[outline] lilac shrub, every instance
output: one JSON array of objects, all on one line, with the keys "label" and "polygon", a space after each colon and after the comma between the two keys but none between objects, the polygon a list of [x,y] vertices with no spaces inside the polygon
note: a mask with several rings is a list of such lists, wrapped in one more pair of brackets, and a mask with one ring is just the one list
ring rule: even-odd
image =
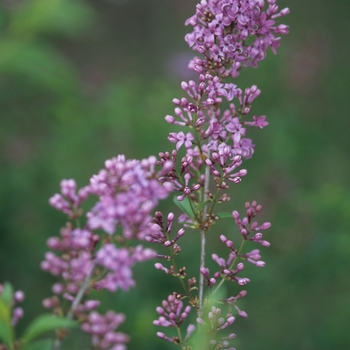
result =
[{"label": "lilac shrub", "polygon": [[[194,28],[184,39],[198,55],[190,61],[189,68],[198,74],[198,80],[180,83],[186,97],[174,98],[174,115],[167,115],[164,120],[182,130],[169,133],[168,139],[176,148],[142,160],[127,160],[122,154],[105,162],[105,168],[91,178],[88,185],[78,190],[74,179],[61,181],[61,192],[50,199],[50,204],[68,217],[68,222],[61,230],[59,237],[52,237],[46,242],[50,249],[40,267],[60,279],[52,287],[52,294],[42,302],[56,317],[50,320],[52,326],[37,330],[38,335],[45,330],[57,329],[55,341],[50,346],[58,350],[68,333],[66,329],[79,324],[82,331],[90,335],[93,349],[125,350],[130,337],[118,330],[126,316],[111,310],[102,316],[97,310],[101,303],[89,297],[90,290],[104,290],[115,293],[119,288],[126,291],[135,286],[132,269],[136,263],[157,259],[154,267],[161,272],[179,279],[180,291],[166,291],[168,295],[156,309],[158,317],[153,324],[166,330],[157,332],[158,337],[186,350],[195,349],[235,349],[230,345],[235,336],[231,328],[237,315],[246,318],[248,314],[239,308],[239,300],[247,295],[243,288],[251,280],[243,274],[246,262],[261,268],[266,265],[257,246],[270,246],[261,233],[272,225],[268,222],[259,224],[256,218],[263,208],[256,201],[246,202],[244,216],[235,210],[230,213],[220,212],[218,206],[231,200],[227,192],[230,187],[239,184],[248,173],[241,165],[253,156],[255,145],[247,135],[250,127],[265,128],[268,124],[265,115],[250,115],[253,101],[262,93],[255,84],[243,90],[229,80],[238,76],[242,68],[250,66],[257,67],[259,62],[265,58],[269,48],[274,54],[281,41],[279,35],[288,33],[288,26],[274,23],[276,19],[289,13],[289,8],[279,10],[275,0],[202,0],[196,7],[196,13],[185,22]],[[186,266],[179,267],[178,256],[190,230],[198,233],[201,248],[197,266],[198,276],[188,276]],[[23,292],[12,293],[10,286],[0,287],[0,303],[12,310],[11,328],[23,315],[23,309],[14,306],[24,298]],[[230,232],[218,235],[212,226],[222,219],[234,221],[241,237],[240,242],[234,241]],[[29,331],[15,344],[10,336],[6,338],[0,326],[0,337],[4,342],[3,349],[22,348],[36,337]],[[174,194],[174,201],[182,214],[154,212],[160,200],[167,198],[170,194]],[[221,243],[222,251],[207,253],[206,240],[209,235]],[[232,282],[236,287],[226,289],[230,292],[226,296],[221,287],[226,282]],[[95,204],[87,211],[83,209],[92,198]],[[1,294],[7,295],[2,304]],[[214,270],[209,269],[212,263]]]}]

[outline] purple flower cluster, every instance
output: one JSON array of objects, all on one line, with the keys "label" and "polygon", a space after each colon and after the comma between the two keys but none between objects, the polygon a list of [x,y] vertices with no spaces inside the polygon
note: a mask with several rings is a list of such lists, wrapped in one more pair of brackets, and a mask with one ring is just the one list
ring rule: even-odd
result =
[{"label": "purple flower cluster", "polygon": [[155,171],[156,158],[152,156],[146,159],[140,160],[127,160],[124,155],[120,155],[105,162],[105,168],[91,178],[89,185],[81,188],[76,195],[76,184],[74,180],[61,180],[61,194],[56,194],[49,200],[50,204],[58,210],[69,215],[70,218],[75,218],[81,216],[80,204],[90,195],[97,195],[99,199],[90,212],[87,213],[87,229],[93,230],[102,229],[107,233],[112,235],[119,224],[122,228],[124,237],[128,239],[134,238],[143,239],[149,229],[148,227],[151,222],[151,218],[150,214],[161,198],[162,199],[166,198],[173,188],[171,184],[166,182],[160,183],[157,179],[174,166],[170,160],[163,165],[163,169],[159,172]]},{"label": "purple flower cluster", "polygon": [[[260,267],[266,266],[261,259],[260,250],[243,251],[245,244],[250,241],[268,247],[269,243],[263,239],[261,231],[270,228],[270,223],[259,224],[252,219],[261,211],[261,206],[254,202],[246,204],[246,216],[242,219],[237,211],[233,211],[232,216],[242,237],[242,243],[237,247],[225,234],[220,236],[221,241],[229,250],[228,258],[224,259],[214,252],[211,256],[219,268],[212,276],[205,262],[205,247],[206,235],[223,213],[216,212],[216,205],[231,200],[225,192],[231,184],[238,184],[247,173],[247,169],[240,169],[243,161],[252,157],[255,145],[247,135],[248,126],[262,129],[268,125],[265,115],[250,115],[253,101],[262,93],[255,84],[243,90],[235,84],[224,80],[229,77],[237,78],[240,68],[250,66],[257,67],[259,61],[265,59],[269,48],[275,53],[280,43],[280,35],[288,33],[288,26],[274,23],[276,19],[289,13],[289,8],[279,9],[276,0],[201,0],[196,7],[196,13],[186,21],[186,25],[193,25],[193,31],[185,36],[185,40],[192,49],[202,55],[190,61],[189,65],[199,76],[199,82],[192,80],[180,83],[182,90],[186,93],[186,97],[172,99],[175,106],[174,115],[168,115],[164,118],[168,123],[181,127],[181,131],[169,133],[168,140],[176,145],[172,152],[160,152],[158,164],[163,168],[163,175],[158,179],[162,182],[171,182],[178,193],[176,198],[183,213],[178,220],[182,227],[196,229],[201,232],[201,256],[199,289],[193,276],[185,285],[186,267],[177,268],[175,260],[181,249],[176,242],[184,233],[179,229],[176,238],[170,239],[170,228],[175,215],[171,214],[170,224],[165,226],[160,213],[154,217],[154,232],[146,237],[149,242],[160,243],[170,250],[170,255],[161,254],[157,256],[171,262],[169,268],[160,262],[155,264],[156,269],[179,278],[185,294],[178,294],[183,300],[187,299],[191,308],[197,311],[197,330],[212,335],[204,348],[229,349],[229,342],[236,336],[232,334],[226,337],[215,334],[233,323],[232,311],[245,318],[248,314],[236,305],[237,300],[248,294],[244,289],[236,295],[221,300],[228,310],[226,318],[220,316],[222,310],[213,306],[209,313],[205,313],[204,285],[210,290],[205,302],[210,301],[225,281],[230,281],[242,286],[250,282],[249,278],[240,276],[245,264],[239,260],[246,261]],[[165,327],[180,327],[178,316],[183,303],[175,304],[176,299],[166,302],[166,308],[156,308],[160,316],[153,324]],[[173,342],[179,342],[184,350],[192,347],[180,338],[169,337],[163,333],[157,333],[158,337]],[[194,325],[186,336],[186,340],[194,330]],[[170,161],[174,165],[166,170]],[[192,293],[198,289],[198,296]]]},{"label": "purple flower cluster", "polygon": [[[259,225],[256,221],[252,221],[255,216],[262,210],[262,206],[258,205],[256,201],[251,202],[253,203],[246,202],[245,204],[246,212],[246,216],[241,220],[240,215],[237,211],[232,211],[232,215],[239,230],[244,239],[260,243],[262,246],[269,247],[270,245],[269,241],[262,240],[263,236],[259,231],[265,230],[271,227],[271,222],[266,222],[261,225]],[[254,236],[251,235],[254,234]]]},{"label": "purple flower cluster", "polygon": [[137,262],[145,261],[155,257],[156,253],[152,249],[144,248],[140,245],[132,249],[122,248],[117,248],[114,243],[103,244],[99,249],[95,249],[96,245],[99,240],[99,236],[90,232],[85,229],[73,229],[69,226],[61,229],[61,239],[57,237],[53,237],[49,238],[48,243],[49,248],[60,252],[62,256],[58,256],[51,252],[45,253],[45,259],[41,264],[41,268],[55,276],[62,276],[64,283],[60,289],[55,284],[54,294],[70,293],[75,295],[78,291],[82,282],[95,270],[100,272],[105,271],[102,278],[96,279],[92,286],[97,289],[106,289],[110,291],[115,291],[119,288],[126,290],[135,285],[132,275],[132,266]]},{"label": "purple flower cluster", "polygon": [[172,185],[166,182],[162,185],[158,180],[159,176],[165,171],[172,168],[173,165],[171,161],[165,164],[161,172],[157,173],[155,167],[157,161],[155,157],[150,157],[141,161],[135,160],[126,160],[124,156],[119,156],[105,162],[106,169],[101,170],[98,174],[93,176],[90,181],[89,192],[99,196],[99,200],[93,208],[87,215],[88,219],[88,226],[94,229],[102,228],[106,232],[110,234],[114,233],[117,224],[121,225],[123,229],[123,234],[126,239],[137,238],[143,240],[149,229],[148,227],[151,222],[151,218],[150,213],[158,203],[159,200],[166,198],[173,189]]},{"label": "purple flower cluster", "polygon": [[[54,309],[56,313],[64,314],[62,298],[71,302],[70,313],[79,315],[90,312],[88,319],[82,326],[83,330],[92,334],[94,346],[102,349],[119,350],[125,349],[126,336],[112,331],[120,324],[121,316],[109,311],[104,318],[94,311],[100,304],[98,300],[86,300],[86,296],[91,288],[98,289],[105,289],[111,292],[121,289],[126,291],[135,285],[131,268],[138,262],[142,262],[154,258],[157,254],[151,249],[139,245],[133,246],[129,244],[131,239],[142,240],[157,233],[160,228],[152,222],[151,212],[161,199],[165,199],[173,189],[173,185],[167,181],[160,182],[159,178],[174,167],[171,160],[165,163],[160,171],[155,170],[157,161],[155,157],[140,160],[126,160],[124,155],[105,161],[105,168],[91,178],[90,184],[77,191],[75,180],[61,180],[61,193],[53,196],[49,201],[52,206],[66,214],[72,221],[62,228],[60,236],[48,238],[48,247],[59,254],[50,251],[45,254],[45,259],[41,264],[41,268],[55,276],[61,276],[63,281],[52,286],[53,296],[43,301],[44,307]],[[83,202],[90,196],[98,196],[97,201],[86,215],[85,224],[83,224]]]},{"label": "purple flower cluster", "polygon": [[[162,307],[157,307],[156,310],[159,315],[158,320],[153,321],[153,325],[164,327],[170,327],[179,328],[186,319],[191,310],[191,306],[187,305],[183,311],[183,303],[180,298],[181,296],[176,293],[171,294],[173,295],[169,295],[167,300],[163,300]],[[161,332],[157,332],[157,336],[162,339],[178,344],[180,343],[180,339],[176,336],[171,338],[167,336]],[[186,332],[185,342],[194,331],[195,329],[194,325],[190,324],[187,328],[187,334]]]},{"label": "purple flower cluster", "polygon": [[[220,239],[230,250],[229,256],[226,262],[223,258],[219,258],[216,254],[212,254],[212,258],[220,267],[222,271],[214,273],[214,277],[217,278],[222,274],[229,279],[237,281],[239,285],[243,285],[249,282],[249,279],[245,278],[237,278],[236,275],[238,272],[242,271],[244,267],[243,263],[239,263],[236,270],[230,270],[230,266],[232,266],[234,260],[238,257],[244,259],[258,267],[265,267],[265,262],[261,261],[260,251],[259,249],[255,249],[247,253],[241,254],[239,250],[235,248],[234,243],[224,235],[220,235]],[[262,207],[254,201],[250,204],[248,201],[246,204],[246,216],[241,220],[238,212],[234,210],[232,214],[239,229],[245,241],[251,241],[256,242],[266,247],[270,247],[270,243],[262,239],[262,233],[255,231],[265,230],[271,227],[271,223],[266,222],[260,225],[255,221],[253,223],[252,219],[261,211]]]},{"label": "purple flower cluster", "polygon": [[[196,175],[202,172],[204,165],[209,165],[213,174],[217,177],[216,183],[225,188],[228,182],[239,183],[242,176],[246,175],[246,170],[232,173],[241,163],[241,158],[249,158],[253,155],[255,146],[250,138],[246,138],[246,126],[250,126],[262,128],[268,125],[265,116],[253,116],[251,120],[241,120],[250,113],[252,103],[261,93],[260,89],[255,85],[245,89],[244,92],[233,83],[225,83],[223,79],[231,75],[235,77],[242,64],[257,66],[257,62],[265,58],[269,46],[274,52],[279,43],[279,38],[275,34],[284,34],[288,33],[288,27],[284,25],[275,26],[275,18],[290,13],[288,9],[279,10],[275,0],[268,0],[268,7],[264,13],[265,4],[263,0],[203,0],[197,6],[196,14],[185,23],[194,26],[193,33],[186,35],[186,40],[190,46],[205,57],[201,59],[197,57],[189,64],[199,75],[199,84],[192,80],[188,82],[182,82],[181,86],[188,96],[172,100],[176,107],[174,111],[176,116],[167,115],[165,118],[168,123],[190,128],[190,131],[171,132],[168,137],[171,142],[175,143],[177,152],[184,145],[186,149],[186,158],[182,162],[181,173],[187,172],[191,178],[185,178],[186,183],[179,183],[178,175],[174,173],[174,168],[169,173],[167,179],[174,183],[176,189],[183,191],[182,198],[199,189],[203,184],[203,179]],[[225,111],[220,111],[220,105],[224,100],[233,101]],[[188,182],[197,178],[196,183],[191,187]],[[165,160],[161,155],[160,164],[164,164]]]},{"label": "purple flower cluster", "polygon": [[174,166],[171,161],[166,162],[160,172],[155,171],[156,157],[150,157],[141,161],[135,160],[126,160],[124,155],[105,161],[105,168],[91,178],[89,185],[80,189],[76,195],[76,184],[74,180],[61,180],[61,194],[55,194],[50,200],[50,204],[70,217],[78,220],[82,215],[81,203],[90,195],[98,195],[98,201],[87,214],[86,224],[84,228],[77,228],[70,224],[61,230],[61,237],[51,237],[48,241],[49,248],[60,252],[63,256],[59,257],[51,252],[47,253],[41,265],[42,269],[54,275],[61,275],[67,284],[63,292],[77,293],[80,285],[91,272],[91,269],[102,267],[107,271],[106,276],[95,281],[94,287],[98,289],[104,288],[113,292],[119,288],[126,290],[135,285],[131,268],[136,262],[145,261],[156,256],[154,251],[137,246],[133,249],[127,248],[119,248],[110,240],[105,241],[97,248],[101,240],[101,235],[93,231],[102,229],[110,236],[116,232],[117,226],[121,228],[124,241],[132,238],[143,239],[155,230],[150,213],[157,204],[159,200],[165,198],[174,187],[169,183],[160,183],[157,179]]},{"label": "purple flower cluster", "polygon": [[[217,186],[223,189],[228,188],[228,182],[236,184],[240,182],[242,177],[247,174],[247,169],[236,170],[242,163],[243,158],[247,159],[252,157],[255,146],[250,138],[245,137],[247,131],[246,126],[257,127],[261,129],[268,125],[265,116],[253,116],[252,120],[242,121],[243,117],[250,113],[251,103],[262,93],[255,85],[243,91],[232,84],[229,88],[226,84],[212,83],[213,77],[208,74],[200,74],[199,78],[201,82],[198,86],[193,80],[188,83],[182,83],[182,87],[192,100],[190,103],[186,97],[172,100],[176,106],[175,111],[177,118],[169,115],[165,117],[166,121],[172,124],[177,124],[195,131],[195,136],[191,131],[187,132],[170,133],[168,138],[171,142],[176,143],[176,149],[172,153],[172,157],[166,153],[161,153],[158,165],[165,166],[171,157],[175,165],[178,161],[178,152],[182,145],[186,147],[186,155],[181,160],[181,173],[177,173],[175,167],[169,170],[161,180],[172,182],[175,189],[183,193],[177,199],[182,200],[187,196],[194,195],[199,189],[204,187],[205,178],[203,173],[206,166],[209,166]],[[236,105],[233,101],[222,113],[219,107],[223,97],[236,100]]]},{"label": "purple flower cluster", "polygon": [[92,266],[91,258],[94,247],[98,241],[99,237],[86,229],[75,229],[70,225],[66,225],[68,226],[61,229],[61,238],[57,237],[50,237],[47,242],[48,247],[61,253],[61,258],[50,251],[45,254],[45,259],[41,264],[41,268],[55,276],[61,275],[67,283],[67,287],[70,292],[77,292],[79,288],[78,283],[84,281]]},{"label": "purple flower cluster", "polygon": [[217,72],[218,76],[225,77],[229,76],[236,77],[242,65],[257,67],[259,61],[265,59],[268,47],[276,54],[276,49],[280,44],[280,37],[275,35],[287,34],[289,29],[285,24],[275,25],[275,19],[286,15],[290,12],[288,8],[280,10],[276,4],[277,0],[267,0],[267,9],[264,0],[202,0],[196,7],[196,14],[189,18],[185,24],[193,26],[193,31],[185,36],[185,40],[191,48],[205,57],[203,58],[194,57],[189,66],[198,73]]},{"label": "purple flower cluster", "polygon": [[183,307],[183,303],[175,293],[172,294],[168,296],[168,300],[163,300],[162,307],[157,307],[156,311],[160,316],[158,320],[152,321],[156,326],[169,327],[178,327],[186,319],[188,315],[191,310],[191,306],[186,306],[182,312]]},{"label": "purple flower cluster", "polygon": [[81,327],[83,331],[87,333],[92,335],[92,344],[95,349],[120,350],[126,350],[126,346],[125,343],[129,341],[129,337],[125,334],[121,332],[114,332],[126,318],[123,314],[118,314],[112,311],[108,311],[104,316],[95,311],[90,313],[85,322],[82,323]]},{"label": "purple flower cluster", "polygon": [[99,289],[103,288],[113,292],[120,288],[126,291],[135,285],[135,281],[132,278],[132,266],[137,262],[141,262],[156,257],[155,251],[147,248],[144,249],[141,245],[136,246],[130,254],[130,249],[123,248],[117,249],[114,244],[110,243],[104,245],[96,254],[96,260],[97,264],[102,266],[109,271],[106,276],[95,284],[95,288]]},{"label": "purple flower cluster", "polygon": [[161,244],[165,247],[169,248],[176,254],[181,251],[181,247],[177,243],[180,238],[184,236],[185,232],[184,227],[178,230],[175,237],[171,240],[172,232],[171,232],[175,216],[173,212],[169,213],[167,217],[167,224],[165,225],[163,218],[163,214],[160,212],[156,212],[153,220],[154,222],[152,228],[152,232],[145,237],[146,241]]}]

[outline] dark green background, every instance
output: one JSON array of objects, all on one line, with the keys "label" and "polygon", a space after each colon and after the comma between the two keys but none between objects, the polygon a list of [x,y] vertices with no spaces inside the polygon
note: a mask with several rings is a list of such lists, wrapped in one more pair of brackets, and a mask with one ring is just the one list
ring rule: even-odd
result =
[{"label": "dark green background", "polygon": [[[182,25],[194,12],[196,0],[3,0],[0,9],[0,281],[7,280],[26,292],[25,317],[19,324],[20,330],[36,315],[44,311],[40,301],[50,294],[50,286],[55,280],[38,268],[46,250],[45,239],[57,235],[66,218],[48,205],[48,198],[57,191],[61,178],[75,178],[81,187],[102,167],[105,159],[124,152],[128,158],[140,158],[172,148],[166,137],[172,129],[164,120],[164,116],[173,112],[172,98],[183,96],[179,83],[188,76],[182,63],[193,55],[182,38],[190,30]],[[249,173],[242,183],[232,189],[229,209],[243,210],[244,201],[256,199],[264,205],[263,219],[274,223],[265,236],[273,245],[262,252],[267,265],[264,269],[246,268],[251,281],[248,295],[240,305],[250,314],[248,319],[238,319],[232,328],[237,334],[235,345],[238,350],[295,350],[349,349],[350,300],[350,269],[349,148],[349,35],[348,17],[350,6],[349,0],[279,0],[280,7],[289,6],[293,13],[280,21],[291,26],[290,35],[284,37],[277,57],[270,53],[257,70],[250,68],[243,70],[237,82],[242,88],[256,83],[263,92],[254,103],[252,113],[266,114],[271,125],[263,130],[249,130],[256,146],[256,154],[244,164]],[[165,297],[178,287],[176,281],[154,269],[151,262],[135,267],[136,287],[128,293],[103,294],[104,310],[110,307],[126,312],[128,319],[123,329],[133,337],[128,349],[172,349],[171,345],[156,338],[152,321],[156,316],[155,309]],[[196,233],[189,232],[183,243],[183,260],[192,258],[193,264],[197,264],[199,240]],[[234,233],[232,221],[221,227],[209,238],[213,250],[220,250],[217,235]],[[64,349],[85,349],[87,340],[75,334]],[[163,211],[173,210],[170,202],[163,205]]]}]

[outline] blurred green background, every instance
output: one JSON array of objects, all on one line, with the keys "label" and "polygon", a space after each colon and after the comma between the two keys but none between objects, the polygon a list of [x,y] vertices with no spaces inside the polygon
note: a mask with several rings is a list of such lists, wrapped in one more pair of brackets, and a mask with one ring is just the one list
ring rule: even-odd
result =
[{"label": "blurred green background", "polygon": [[[172,129],[164,120],[164,116],[173,112],[172,98],[183,96],[179,83],[190,76],[185,64],[193,55],[182,38],[189,30],[182,25],[194,12],[196,0],[1,0],[0,12],[0,281],[8,280],[18,289],[26,291],[25,317],[19,324],[20,330],[36,315],[44,311],[40,301],[49,295],[54,279],[38,268],[46,250],[45,239],[57,235],[66,218],[48,205],[48,198],[57,191],[61,178],[75,178],[81,187],[102,167],[105,159],[123,153],[129,158],[142,158],[171,148],[166,135]],[[278,56],[271,54],[257,69],[244,69],[237,81],[242,88],[256,83],[263,92],[254,104],[252,113],[267,115],[270,125],[264,130],[249,130],[256,146],[255,156],[244,164],[250,174],[231,191],[230,209],[243,210],[244,201],[256,199],[264,206],[263,218],[274,223],[265,236],[273,245],[262,251],[267,265],[263,270],[247,266],[247,274],[251,279],[248,296],[240,304],[250,317],[236,321],[232,330],[238,335],[234,345],[240,350],[295,350],[350,349],[349,331],[350,317],[350,192],[348,179],[350,142],[349,63],[350,48],[347,44],[350,28],[347,24],[350,5],[349,0],[280,0],[278,5],[290,7],[292,14],[280,21],[291,26],[291,34],[283,38]],[[104,305],[101,310],[112,307],[129,315],[123,330],[133,335],[128,349],[173,349],[172,345],[157,339],[152,321],[156,318],[155,307],[178,286],[171,278],[155,270],[151,261],[134,269],[138,287],[127,293],[103,294]],[[197,264],[199,237],[190,231],[189,242],[183,248],[183,260],[190,258]],[[85,349],[89,343],[77,333],[62,349]],[[219,233],[233,232],[233,222],[227,222],[228,226],[222,226]],[[210,245],[217,248],[217,237],[211,237]],[[171,203],[164,203],[164,212],[171,210]]]}]

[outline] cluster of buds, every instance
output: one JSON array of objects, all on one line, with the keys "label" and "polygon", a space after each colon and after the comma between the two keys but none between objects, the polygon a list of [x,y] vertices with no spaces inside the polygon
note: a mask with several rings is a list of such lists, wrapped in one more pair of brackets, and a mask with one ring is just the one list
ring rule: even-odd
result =
[{"label": "cluster of buds", "polygon": [[226,314],[225,318],[222,315],[222,309],[212,306],[209,312],[203,316],[197,318],[197,322],[201,331],[206,339],[206,349],[213,349],[236,350],[230,347],[230,343],[236,336],[233,332],[225,336],[220,336],[220,332],[232,325],[236,318],[230,314]]},{"label": "cluster of buds", "polygon": [[268,241],[262,240],[263,235],[259,231],[268,229],[272,226],[270,222],[266,222],[260,225],[256,221],[252,221],[255,216],[262,210],[262,206],[258,205],[256,201],[251,202],[253,203],[246,202],[245,205],[246,211],[246,215],[242,220],[240,215],[237,211],[233,211],[232,215],[239,230],[244,239],[256,242],[263,246],[268,247],[271,245]]},{"label": "cluster of buds", "polygon": [[[162,305],[156,308],[157,313],[160,315],[158,319],[152,322],[154,325],[162,327],[171,327],[179,329],[181,325],[186,319],[192,308],[188,305],[183,309],[183,302],[180,298],[182,297],[175,292],[168,296],[167,300],[163,300]],[[171,338],[167,336],[161,332],[157,332],[157,336],[160,338],[176,344],[180,344],[180,340],[178,336],[175,336]],[[193,332],[195,328],[194,325],[189,325],[187,329],[185,340],[186,341]]]}]

